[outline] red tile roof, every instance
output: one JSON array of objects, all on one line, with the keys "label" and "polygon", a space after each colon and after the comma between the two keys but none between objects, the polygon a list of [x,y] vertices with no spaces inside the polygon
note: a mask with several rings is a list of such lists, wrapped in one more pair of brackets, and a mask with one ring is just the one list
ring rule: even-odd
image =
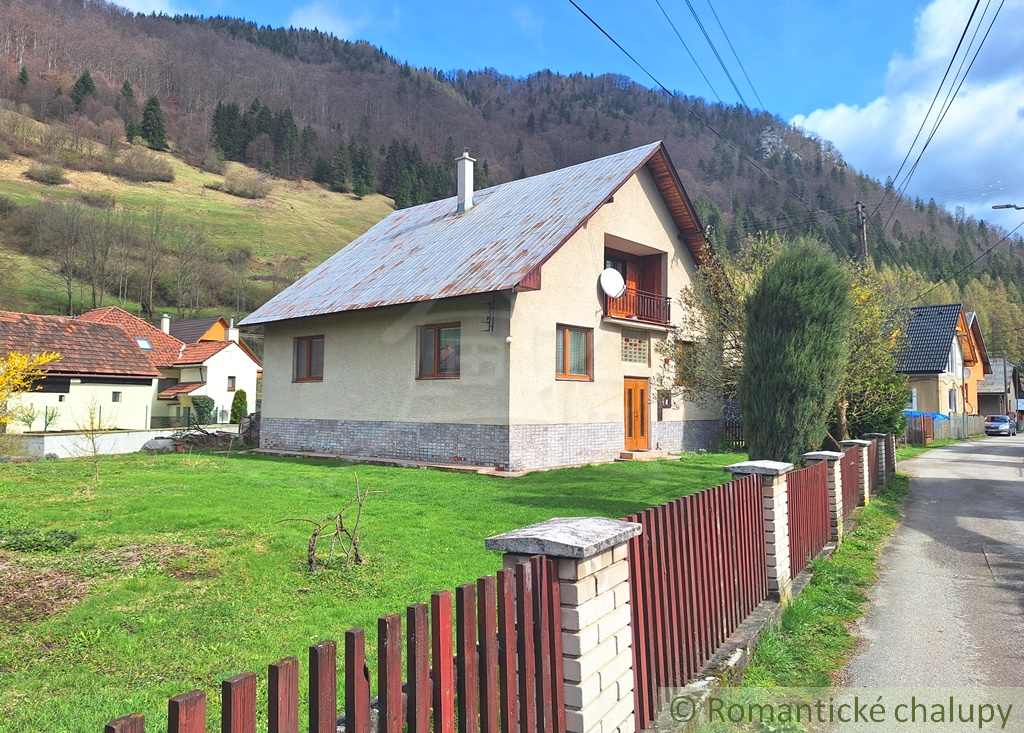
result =
[{"label": "red tile roof", "polygon": [[0,311],[0,356],[15,351],[26,353],[57,352],[62,358],[48,366],[48,371],[54,374],[157,377],[161,376],[150,360],[149,354],[140,349],[134,339],[117,326],[58,316],[44,316],[5,311]]},{"label": "red tile roof", "polygon": [[178,359],[174,362],[173,366],[178,367],[192,365],[198,365],[203,363],[212,356],[228,346],[234,342],[226,341],[203,341],[187,345]]},{"label": "red tile roof", "polygon": [[146,338],[154,349],[149,354],[154,367],[169,367],[178,359],[184,347],[183,342],[120,308],[113,306],[93,310],[77,317],[77,321],[86,321],[114,326],[134,338]]},{"label": "red tile roof", "polygon": [[205,385],[205,382],[184,382],[167,388],[161,391],[157,396],[158,399],[172,399],[182,394],[187,394]]}]

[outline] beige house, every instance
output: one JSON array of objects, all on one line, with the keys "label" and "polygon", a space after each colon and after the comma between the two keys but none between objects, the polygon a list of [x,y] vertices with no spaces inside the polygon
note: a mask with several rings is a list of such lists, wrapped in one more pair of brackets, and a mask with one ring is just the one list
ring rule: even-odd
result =
[{"label": "beige house", "polygon": [[614,460],[623,451],[695,449],[712,446],[720,430],[720,416],[687,404],[658,404],[649,385],[665,366],[655,346],[679,320],[673,297],[691,281],[706,254],[703,230],[662,143],[655,143],[575,166],[473,192],[472,159],[465,153],[458,163],[459,195],[453,198],[395,212],[241,322],[265,326],[265,366],[261,431],[263,448],[317,451],[343,455],[473,464],[515,470]]}]

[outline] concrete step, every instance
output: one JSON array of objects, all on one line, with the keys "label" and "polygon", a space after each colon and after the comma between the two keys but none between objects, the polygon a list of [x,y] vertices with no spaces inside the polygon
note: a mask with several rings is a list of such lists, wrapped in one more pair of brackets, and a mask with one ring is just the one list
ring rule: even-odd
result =
[{"label": "concrete step", "polygon": [[622,451],[617,460],[622,461],[650,461],[670,459],[678,460],[678,457],[670,456],[667,451],[659,450],[646,450],[644,451]]}]

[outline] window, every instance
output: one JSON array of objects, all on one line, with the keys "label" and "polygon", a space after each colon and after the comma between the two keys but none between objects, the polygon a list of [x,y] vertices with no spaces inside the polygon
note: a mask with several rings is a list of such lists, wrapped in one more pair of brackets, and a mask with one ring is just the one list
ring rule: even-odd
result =
[{"label": "window", "polygon": [[147,338],[143,337],[135,337],[135,340],[139,348],[145,351],[152,351],[153,349],[151,343]]},{"label": "window", "polygon": [[461,342],[461,323],[450,323],[448,324],[422,326],[419,335],[419,363],[418,376],[423,379],[442,378],[456,378],[460,376]]},{"label": "window", "polygon": [[685,341],[680,343],[676,366],[677,373],[675,383],[677,385],[691,385],[695,382],[697,359],[697,345],[693,342]]},{"label": "window", "polygon": [[915,411],[917,410],[917,388],[910,388],[907,393],[908,397],[907,403],[904,409]]},{"label": "window", "polygon": [[556,347],[555,370],[556,379],[592,380],[592,342],[593,334],[592,329],[558,325],[556,329]]},{"label": "window", "polygon": [[112,402],[118,403],[122,401],[122,393],[118,391],[114,391],[112,394]]},{"label": "window", "polygon": [[58,397],[58,402],[64,402],[65,400],[66,395],[64,394],[59,394]]},{"label": "window", "polygon": [[298,382],[307,381],[322,381],[323,377],[324,357],[324,336],[319,335],[296,338],[294,344],[295,361],[294,372],[294,381]]},{"label": "window", "polygon": [[236,387],[236,376],[227,376],[227,391],[235,391]]}]

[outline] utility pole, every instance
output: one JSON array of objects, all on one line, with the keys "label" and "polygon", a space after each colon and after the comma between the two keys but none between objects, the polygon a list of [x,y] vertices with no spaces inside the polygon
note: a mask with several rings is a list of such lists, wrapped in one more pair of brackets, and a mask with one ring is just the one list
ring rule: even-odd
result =
[{"label": "utility pole", "polygon": [[860,260],[865,263],[868,261],[868,255],[866,231],[866,217],[864,211],[864,207],[862,203],[858,201],[856,203],[858,231],[859,253]]}]

